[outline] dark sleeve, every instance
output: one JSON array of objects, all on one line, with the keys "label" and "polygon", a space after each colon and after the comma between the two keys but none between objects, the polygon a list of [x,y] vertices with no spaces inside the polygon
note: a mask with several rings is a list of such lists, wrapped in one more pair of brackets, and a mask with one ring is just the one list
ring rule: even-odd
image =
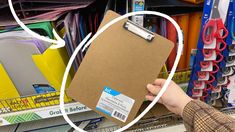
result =
[{"label": "dark sleeve", "polygon": [[227,132],[231,132],[235,131],[235,120],[231,117],[220,112],[214,108],[200,101],[194,100],[193,100],[186,105],[183,111],[182,117],[183,117],[185,127],[188,132],[193,132],[210,131]]}]

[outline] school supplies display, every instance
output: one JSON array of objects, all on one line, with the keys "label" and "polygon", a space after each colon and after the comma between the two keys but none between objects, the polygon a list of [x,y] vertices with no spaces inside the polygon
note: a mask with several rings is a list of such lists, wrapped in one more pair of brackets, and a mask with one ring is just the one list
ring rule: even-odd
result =
[{"label": "school supplies display", "polygon": [[[19,15],[26,13],[26,17],[18,16],[26,25],[31,30],[38,34],[49,38],[54,39],[52,31],[54,28],[58,33],[66,42],[66,46],[58,49],[52,49],[49,47],[53,44],[43,41],[42,41],[33,37],[16,24],[12,16],[6,1],[2,1],[4,5],[0,7],[1,12],[7,11],[0,15],[1,22],[0,27],[0,93],[0,126],[52,117],[61,115],[60,113],[52,114],[46,113],[53,109],[57,109],[59,103],[60,89],[65,69],[69,59],[74,50],[83,38],[90,32],[95,33],[99,25],[104,9],[103,7],[105,4],[99,6],[93,1],[68,1],[67,3],[50,0],[52,1],[14,1],[14,7]],[[89,109],[80,103],[76,103],[65,95],[64,100],[65,98],[66,107],[69,109],[69,113],[88,111]],[[85,52],[80,52],[69,73],[66,86],[68,87],[75,72],[80,64]],[[19,5],[23,5],[22,9],[17,10]],[[95,12],[90,10],[90,8],[95,9]],[[28,5],[32,5],[30,10]],[[7,14],[7,18],[3,16]],[[46,8],[49,10],[42,10]]]},{"label": "school supplies display", "polygon": [[[64,53],[66,49],[60,50],[55,50],[53,51],[49,48],[51,44],[31,37],[28,33],[20,29],[16,29],[9,30],[3,30],[1,34],[1,45],[5,48],[1,48],[1,65],[5,70],[12,82],[16,88],[20,96],[25,96],[43,93],[42,90],[45,93],[55,91],[59,89],[61,83],[63,70],[66,65],[63,61],[68,61]],[[46,22],[45,23],[41,23],[42,27],[36,27],[45,35],[52,38],[51,31],[52,27],[50,23]],[[37,26],[32,25],[28,27],[33,29]],[[54,67],[47,67],[52,66],[56,64],[58,66]],[[18,54],[12,54],[12,50],[13,51]],[[71,80],[71,75],[68,79]],[[56,59],[52,57],[58,57]],[[0,83],[4,84],[5,82]]]},{"label": "school supplies display", "polygon": [[[220,110],[230,111],[234,112],[235,100],[235,19],[235,2],[231,0],[203,0],[190,0],[78,0],[12,0],[15,11],[20,20],[33,32],[51,39],[56,39],[52,32],[53,28],[65,42],[65,46],[58,49],[51,49],[52,44],[33,37],[21,28],[16,22],[11,14],[7,0],[0,0],[0,47],[0,126],[15,125],[18,131],[37,131],[29,126],[24,130],[26,125],[21,125],[25,122],[36,124],[35,120],[49,119],[52,124],[41,125],[41,130],[56,130],[64,127],[68,131],[75,131],[68,125],[52,125],[53,117],[63,119],[59,105],[60,90],[65,70],[70,58],[79,44],[89,32],[93,35],[108,22],[119,16],[127,13],[147,10],[160,12],[169,15],[178,23],[183,35],[183,48],[178,66],[172,80],[178,84],[186,93],[194,99],[200,100]],[[147,94],[146,85],[157,78],[167,79],[175,61],[178,45],[178,37],[177,32],[173,24],[165,18],[153,15],[135,15],[118,22],[99,35],[84,51],[79,50],[70,69],[66,83],[64,99],[66,113],[80,116],[84,115],[91,120],[82,122],[74,120],[73,116],[69,115],[74,122],[81,128],[92,131],[115,130],[128,123],[146,108],[150,103],[143,98]],[[162,106],[157,104],[137,123],[128,131],[146,131],[150,129],[166,128],[170,126],[178,127],[183,121],[180,117],[172,114]],[[117,122],[106,125],[105,120]],[[92,112],[96,115],[100,114],[98,118],[92,114],[86,114]]]},{"label": "school supplies display", "polygon": [[[226,47],[231,44],[226,43],[226,39],[229,35],[228,28],[225,26],[228,19],[227,15],[230,10],[231,2],[227,1],[227,2],[223,1],[216,0],[212,1],[205,1],[200,34],[197,46],[197,51],[196,55],[194,59],[193,67],[188,89],[187,93],[195,99],[199,99],[208,103],[212,105],[217,105],[216,100],[221,100],[224,96],[224,92],[227,91],[226,88],[230,81],[222,76],[221,76],[223,72],[229,74],[231,70],[227,69],[228,68],[224,69],[223,63],[225,58],[224,53],[226,51]],[[219,107],[224,107],[222,105]]]},{"label": "school supplies display", "polygon": [[[37,1],[33,0],[30,1],[26,0],[18,0],[12,2],[18,17],[23,20],[24,23],[32,23],[46,21],[53,21],[57,19],[61,16],[65,14],[66,14],[66,12],[87,7],[88,6],[94,2],[94,0],[90,0],[78,1],[74,0],[64,1],[59,1],[51,0],[47,1],[41,0]],[[0,13],[0,24],[1,26],[8,25],[15,25],[16,23],[13,18],[9,9],[8,2],[8,1],[3,0],[1,4],[0,9],[2,11],[6,13]]]},{"label": "school supplies display", "polygon": [[[221,74],[218,74],[217,77],[222,81],[218,82],[218,85],[221,85],[222,88],[221,93],[222,98],[222,102],[224,102],[223,106],[228,107],[234,106],[234,78],[235,80],[234,71],[234,31],[234,15],[235,3],[232,1],[230,1],[227,18],[227,22],[228,36],[225,40],[225,41],[227,44],[227,48],[223,51],[224,61],[220,64],[221,68]],[[213,102],[218,102],[218,99],[215,101]]]},{"label": "school supplies display", "polygon": [[[132,10],[133,12],[140,11],[144,11],[145,7],[145,0],[132,0],[133,4],[132,2]],[[141,26],[145,25],[144,24],[144,15],[135,15],[137,16],[132,16],[132,21],[136,23]]]}]

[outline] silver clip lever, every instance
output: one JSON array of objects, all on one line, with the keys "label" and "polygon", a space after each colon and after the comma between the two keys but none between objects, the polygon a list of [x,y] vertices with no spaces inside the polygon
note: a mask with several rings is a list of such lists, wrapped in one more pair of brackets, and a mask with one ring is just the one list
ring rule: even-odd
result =
[{"label": "silver clip lever", "polygon": [[145,39],[148,41],[152,41],[154,38],[154,33],[144,28],[129,20],[128,20],[123,26],[125,29]]}]

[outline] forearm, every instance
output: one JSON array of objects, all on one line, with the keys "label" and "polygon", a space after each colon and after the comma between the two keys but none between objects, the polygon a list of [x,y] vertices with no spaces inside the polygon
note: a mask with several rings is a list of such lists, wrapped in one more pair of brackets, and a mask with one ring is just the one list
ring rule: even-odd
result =
[{"label": "forearm", "polygon": [[235,120],[232,118],[222,113],[210,106],[200,101],[192,100],[194,101],[190,101],[185,107],[182,114],[185,126],[187,130],[187,131],[191,132],[192,131],[224,131],[235,131]]}]

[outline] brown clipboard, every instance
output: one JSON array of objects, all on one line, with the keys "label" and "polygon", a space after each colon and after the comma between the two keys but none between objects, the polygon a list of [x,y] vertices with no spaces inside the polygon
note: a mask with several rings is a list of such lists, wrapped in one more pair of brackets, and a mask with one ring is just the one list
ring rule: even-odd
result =
[{"label": "brown clipboard", "polygon": [[[123,28],[123,26],[127,19],[125,19],[113,25],[106,30],[95,39],[88,50],[70,86],[67,91],[68,96],[85,105],[98,113],[115,122],[121,126],[125,125],[131,121],[135,118],[137,113],[145,99],[145,95],[147,94],[146,85],[153,82],[157,78],[159,73],[171,51],[174,46],[172,42],[154,33],[154,38],[151,42]],[[125,122],[112,117],[96,109],[96,107],[106,86],[134,100],[134,103],[127,118]],[[105,15],[100,27],[104,26],[108,22],[119,16],[119,15],[111,11],[107,11],[106,15]]]}]

